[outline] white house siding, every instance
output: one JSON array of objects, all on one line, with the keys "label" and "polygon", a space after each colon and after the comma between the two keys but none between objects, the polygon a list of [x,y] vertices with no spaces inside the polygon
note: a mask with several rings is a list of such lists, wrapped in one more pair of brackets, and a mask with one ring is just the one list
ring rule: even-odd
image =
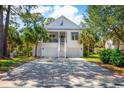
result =
[{"label": "white house siding", "polygon": [[69,47],[68,49],[67,47],[67,57],[73,57],[71,58],[76,57],[82,57],[83,55],[83,50],[82,52],[80,48],[73,48]]},{"label": "white house siding", "polygon": [[[71,32],[79,32],[80,34],[80,31],[78,30],[66,30],[68,31],[64,30],[66,31],[60,30],[62,31],[57,31],[60,32],[66,32],[64,31],[68,32],[67,33],[67,40],[66,44],[67,42],[66,47],[66,56],[69,57],[82,57],[83,55],[83,45],[80,45],[78,41],[79,40],[72,40],[71,37]],[[56,43],[43,43],[40,45],[39,43],[38,46],[37,54],[38,56],[49,57],[58,57],[58,42]],[[56,32],[54,31],[48,31],[51,32]],[[33,54],[34,56],[34,53]]]},{"label": "white house siding", "polygon": [[108,49],[114,49],[116,47],[113,45],[113,41],[111,40],[107,40],[105,44],[105,48]]},{"label": "white house siding", "polygon": [[[105,48],[109,49],[107,48],[112,49],[117,49],[118,47],[117,43],[112,40],[107,40],[105,46]],[[124,50],[124,42],[123,44],[120,40],[119,49],[120,50]]]},{"label": "white house siding", "polygon": [[[41,43],[43,44],[39,43],[38,45],[37,52],[37,56],[40,57],[57,57],[58,53],[58,43]],[[35,47],[34,45],[33,52],[33,56],[35,56]]]},{"label": "white house siding", "polygon": [[[119,46],[119,50],[124,50],[124,43],[121,42]],[[114,45],[117,50],[118,45],[116,44]]]},{"label": "white house siding", "polygon": [[58,43],[43,43],[41,49],[42,49],[41,53],[42,55],[40,56],[47,57],[57,57],[58,53]]},{"label": "white house siding", "polygon": [[[50,24],[44,27],[49,30],[49,29],[54,30],[55,29],[62,30],[75,29],[80,29],[79,26],[74,23],[63,16],[60,17]],[[60,24],[63,20],[63,26],[60,25]]]},{"label": "white house siding", "polygon": [[81,46],[78,41],[79,40],[72,40],[71,37],[71,32],[79,32],[80,34],[80,31],[78,30],[72,30],[74,31],[71,30],[69,31],[67,31],[67,57],[82,57],[83,55],[83,45]]}]

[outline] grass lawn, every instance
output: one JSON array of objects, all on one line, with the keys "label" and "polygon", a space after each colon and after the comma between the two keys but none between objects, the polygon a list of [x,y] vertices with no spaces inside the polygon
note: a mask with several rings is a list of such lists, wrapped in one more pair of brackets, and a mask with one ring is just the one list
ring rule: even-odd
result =
[{"label": "grass lawn", "polygon": [[100,63],[101,62],[100,58],[98,54],[94,54],[92,55],[88,56],[90,57],[84,57],[84,59],[88,61]]},{"label": "grass lawn", "polygon": [[87,60],[87,61],[95,63],[104,68],[106,68],[120,74],[120,75],[124,75],[124,67],[119,67],[109,64],[103,64],[101,60],[100,61],[100,56],[97,54],[92,54],[94,55],[90,55],[89,57],[84,57],[83,59]]},{"label": "grass lawn", "polygon": [[6,60],[0,60],[0,72],[5,72],[10,70],[22,64],[27,62],[28,61],[35,59],[36,58],[31,57],[27,57],[21,56],[22,57],[17,57],[12,59]]}]

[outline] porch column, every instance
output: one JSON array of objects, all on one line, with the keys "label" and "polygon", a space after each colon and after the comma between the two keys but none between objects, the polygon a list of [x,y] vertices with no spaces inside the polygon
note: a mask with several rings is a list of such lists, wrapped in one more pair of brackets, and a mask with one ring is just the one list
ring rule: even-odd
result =
[{"label": "porch column", "polygon": [[65,36],[64,45],[64,51],[65,55],[64,53],[66,59],[66,53],[67,41],[67,32],[65,32]]},{"label": "porch column", "polygon": [[58,59],[60,55],[60,32],[58,32]]}]

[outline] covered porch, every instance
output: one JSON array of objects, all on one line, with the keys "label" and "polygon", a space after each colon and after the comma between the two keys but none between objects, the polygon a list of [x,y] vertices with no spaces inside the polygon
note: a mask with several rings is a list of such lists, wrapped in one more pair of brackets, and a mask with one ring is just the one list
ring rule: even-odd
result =
[{"label": "covered porch", "polygon": [[67,32],[63,31],[55,31],[57,32],[53,31],[55,32],[48,32],[49,38],[50,39],[46,40],[48,41],[41,44],[39,41],[39,49],[37,50],[38,56],[45,57],[56,57],[61,58],[59,57],[64,58],[66,58],[67,45],[66,47],[67,43]]}]

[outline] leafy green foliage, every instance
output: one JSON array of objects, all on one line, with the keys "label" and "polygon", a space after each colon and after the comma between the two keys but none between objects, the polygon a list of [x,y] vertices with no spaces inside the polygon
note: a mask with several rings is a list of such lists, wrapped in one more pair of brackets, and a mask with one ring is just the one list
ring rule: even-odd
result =
[{"label": "leafy green foliage", "polygon": [[84,57],[86,53],[86,56],[89,55],[91,50],[93,50],[94,46],[97,41],[97,37],[95,33],[96,32],[91,31],[93,30],[87,29],[83,29],[81,32],[79,40],[80,43],[83,44],[84,50]]},{"label": "leafy green foliage", "polygon": [[84,50],[83,52],[83,56],[86,57],[88,56],[88,51]]},{"label": "leafy green foliage", "polygon": [[[22,34],[22,37],[24,43],[25,43],[24,47],[25,46],[28,48],[32,47],[34,43],[35,46],[35,56],[37,56],[37,52],[36,51],[37,51],[38,43],[39,41],[44,42],[48,39],[47,31],[44,27],[44,23],[45,19],[40,13],[33,13],[28,12],[20,14],[22,15],[22,21],[25,23],[26,27],[21,30]],[[27,53],[27,50],[26,51]]]},{"label": "leafy green foliage", "polygon": [[14,64],[14,62],[13,62],[7,61],[9,62],[0,62],[0,66],[6,67],[4,66],[10,66]]},{"label": "leafy green foliage", "polygon": [[112,51],[111,49],[104,49],[104,50],[100,52],[100,58],[102,61],[102,62],[106,64],[110,62],[110,59]]},{"label": "leafy green foliage", "polygon": [[17,46],[21,45],[21,39],[19,33],[16,29],[15,27],[11,26],[9,26],[8,33],[8,42],[9,50],[8,48],[9,52],[13,52],[16,47],[17,49]]},{"label": "leafy green foliage", "polygon": [[32,49],[33,48],[24,48],[22,52],[23,52],[23,55],[28,55],[28,53],[31,53]]},{"label": "leafy green foliage", "polygon": [[110,64],[117,66],[124,66],[124,57],[120,51],[118,50],[113,50],[111,53],[110,60]]},{"label": "leafy green foliage", "polygon": [[106,49],[104,49],[104,50],[100,52],[100,59],[101,59],[103,63],[111,64],[117,66],[124,66],[124,56],[120,51],[120,50]]},{"label": "leafy green foliage", "polygon": [[96,5],[98,6],[89,6],[87,10],[88,12],[88,16],[86,16],[85,21],[86,21],[88,26],[87,27],[94,32],[96,32],[96,33],[100,40],[101,43],[102,41],[102,44],[105,48],[105,42],[106,40],[111,38],[111,39],[115,38],[113,39],[118,39],[122,41],[123,43],[124,41],[124,36],[123,38],[124,32],[124,20],[123,22],[124,18],[124,7],[122,6],[118,6],[106,5],[100,6]]},{"label": "leafy green foliage", "polygon": [[54,21],[55,19],[51,17],[49,18],[47,18],[44,22],[45,25],[47,25]]}]

